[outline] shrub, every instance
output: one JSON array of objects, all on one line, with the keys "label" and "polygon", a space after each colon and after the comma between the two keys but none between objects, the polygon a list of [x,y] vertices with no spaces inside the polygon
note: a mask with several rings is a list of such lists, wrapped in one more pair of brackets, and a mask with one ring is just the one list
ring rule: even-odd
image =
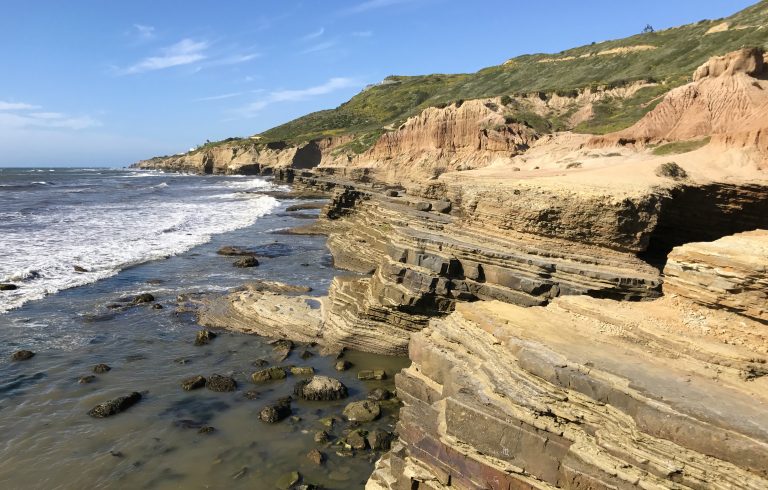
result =
[{"label": "shrub", "polygon": [[501,104],[505,106],[510,104],[512,102],[512,98],[510,96],[506,95],[503,95],[500,100]]},{"label": "shrub", "polygon": [[688,176],[687,172],[675,162],[668,162],[658,166],[655,172],[657,176],[670,178],[674,180],[682,180],[687,178]]}]

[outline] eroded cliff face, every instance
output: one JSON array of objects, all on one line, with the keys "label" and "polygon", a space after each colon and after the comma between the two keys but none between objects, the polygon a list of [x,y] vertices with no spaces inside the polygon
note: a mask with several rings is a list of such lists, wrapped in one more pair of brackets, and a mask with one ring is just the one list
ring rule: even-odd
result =
[{"label": "eroded cliff face", "polygon": [[719,57],[714,57],[695,71],[692,82],[669,92],[661,103],[633,126],[625,130],[602,137],[595,138],[590,144],[597,146],[622,142],[636,142],[680,141],[711,136],[715,143],[724,144],[728,147],[752,148],[768,155],[766,140],[768,121],[765,116],[768,111],[768,84],[765,80],[766,68],[763,50],[755,48],[747,48]]},{"label": "eroded cliff face", "polygon": [[[405,403],[398,426],[400,441],[378,464],[367,489],[436,488],[480,489],[537,488],[764,488],[768,483],[768,371],[764,367],[768,345],[765,325],[752,319],[754,313],[742,308],[710,309],[699,305],[726,306],[720,301],[703,300],[703,290],[722,298],[724,283],[752,283],[755,273],[722,270],[724,261],[744,262],[746,255],[760,263],[765,261],[766,232],[754,232],[707,244],[687,245],[675,250],[666,273],[677,278],[664,298],[638,304],[580,296],[561,297],[545,307],[528,308],[497,302],[459,304],[451,316],[434,320],[411,340],[409,354],[414,364],[397,376],[398,395]],[[695,280],[682,280],[676,274],[685,259],[696,256]],[[753,302],[748,293],[734,302]],[[719,253],[702,255],[702,249]]]}]

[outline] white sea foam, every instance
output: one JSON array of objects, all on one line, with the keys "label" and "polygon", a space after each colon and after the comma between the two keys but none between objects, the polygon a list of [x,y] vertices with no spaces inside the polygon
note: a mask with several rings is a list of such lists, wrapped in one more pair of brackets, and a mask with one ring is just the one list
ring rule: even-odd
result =
[{"label": "white sea foam", "polygon": [[[260,217],[270,212],[278,204],[274,198],[255,194],[230,193],[230,199],[223,201],[210,196],[151,200],[142,205],[112,201],[87,206],[75,205],[62,205],[52,212],[39,213],[24,217],[25,226],[3,232],[1,240],[3,258],[0,262],[0,282],[12,282],[20,286],[18,290],[4,292],[0,299],[0,313],[16,308],[27,302],[61,290],[87,284],[113,275],[128,266],[180,253],[210,240],[212,235],[228,232],[251,225]],[[262,179],[238,179],[245,189],[267,189],[272,185]],[[220,188],[229,189],[234,181],[224,181]],[[75,272],[74,265],[85,268],[88,272],[82,273]],[[157,192],[168,192],[161,187]]]}]

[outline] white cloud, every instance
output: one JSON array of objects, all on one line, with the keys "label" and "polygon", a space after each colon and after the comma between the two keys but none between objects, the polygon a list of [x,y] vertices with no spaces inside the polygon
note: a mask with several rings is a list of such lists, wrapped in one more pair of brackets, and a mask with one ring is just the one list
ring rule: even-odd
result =
[{"label": "white cloud", "polygon": [[9,111],[28,110],[32,110],[41,108],[39,106],[23,103],[19,103],[3,101],[0,101],[0,111]]},{"label": "white cloud", "polygon": [[337,44],[336,41],[326,41],[309,47],[301,51],[301,54],[308,54],[326,50],[332,48]]},{"label": "white cloud", "polygon": [[410,3],[415,0],[369,0],[343,10],[339,13],[348,15],[351,14],[357,14],[376,9],[384,8],[401,4]]},{"label": "white cloud", "polygon": [[335,77],[320,85],[303,89],[273,91],[261,99],[253,102],[235,111],[241,115],[247,117],[251,117],[266,107],[276,103],[298,101],[305,100],[312,97],[327,94],[339,90],[352,87],[357,87],[361,85],[357,80],[351,78],[339,77]]},{"label": "white cloud", "polygon": [[310,33],[300,38],[300,41],[307,41],[315,39],[320,37],[325,33],[325,29],[326,28],[322,27],[316,31]]},{"label": "white cloud", "polygon": [[146,58],[129,67],[122,71],[123,74],[135,74],[178,66],[191,64],[207,58],[205,52],[210,45],[204,41],[196,41],[186,38],[177,43],[162,49],[160,56],[154,56]]},{"label": "white cloud", "polygon": [[152,39],[155,37],[155,27],[147,25],[139,24],[134,24],[133,26],[136,35],[139,39],[144,41]]}]

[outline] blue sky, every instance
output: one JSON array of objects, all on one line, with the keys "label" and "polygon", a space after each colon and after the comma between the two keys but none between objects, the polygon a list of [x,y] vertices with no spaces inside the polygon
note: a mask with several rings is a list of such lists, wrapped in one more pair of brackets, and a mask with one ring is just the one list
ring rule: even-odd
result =
[{"label": "blue sky", "polygon": [[490,0],[478,2],[462,0],[238,1],[209,1],[3,0],[0,22],[0,165],[125,165],[153,155],[178,153],[204,141],[253,134],[312,111],[335,107],[366,86],[390,75],[473,72],[520,54],[558,51],[579,45],[636,34],[648,23],[658,28],[726,16],[756,2],[747,0],[544,1]]}]

